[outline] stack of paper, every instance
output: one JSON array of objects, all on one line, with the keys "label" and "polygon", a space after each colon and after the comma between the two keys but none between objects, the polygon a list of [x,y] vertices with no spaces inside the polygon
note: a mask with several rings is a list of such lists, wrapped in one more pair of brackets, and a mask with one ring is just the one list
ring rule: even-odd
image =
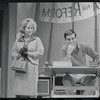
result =
[{"label": "stack of paper", "polygon": [[53,66],[56,67],[71,67],[72,65],[71,61],[53,61]]}]

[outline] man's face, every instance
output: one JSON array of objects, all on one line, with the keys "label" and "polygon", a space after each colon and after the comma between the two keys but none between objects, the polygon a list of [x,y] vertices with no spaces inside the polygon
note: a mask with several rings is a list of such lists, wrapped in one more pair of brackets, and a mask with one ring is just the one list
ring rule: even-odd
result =
[{"label": "man's face", "polygon": [[75,34],[71,34],[71,35],[66,36],[66,41],[68,44],[69,45],[70,44],[74,46],[75,48],[76,44],[76,39]]}]

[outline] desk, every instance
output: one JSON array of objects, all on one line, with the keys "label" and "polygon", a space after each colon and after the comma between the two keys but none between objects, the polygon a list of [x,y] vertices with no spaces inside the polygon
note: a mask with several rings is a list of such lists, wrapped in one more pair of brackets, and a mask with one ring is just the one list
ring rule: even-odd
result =
[{"label": "desk", "polygon": [[67,67],[57,67],[53,66],[45,67],[46,66],[42,67],[46,70],[48,70],[52,72],[55,72],[57,74],[67,74],[65,73],[72,74],[95,74],[99,71],[97,70],[100,70],[100,67],[93,67],[81,66]]},{"label": "desk", "polygon": [[[67,87],[63,86],[55,86],[55,77],[57,76],[53,75],[53,88],[51,97],[60,97],[58,96],[62,97],[66,98],[64,97],[70,98],[75,97],[73,98],[78,97],[91,97],[89,98],[94,97],[98,97],[99,95],[99,91],[98,93],[99,90],[99,87],[97,86],[89,86],[77,87],[73,86],[69,87],[66,86]],[[97,74],[99,71],[99,75],[100,73],[99,69],[100,71],[100,67],[95,67],[81,66],[67,67],[58,67],[56,66],[57,67],[53,66],[46,67],[44,66],[43,68],[46,70],[52,71],[50,72],[53,73],[51,72],[55,73],[57,75],[58,74],[62,74],[60,75],[68,73],[69,74]],[[97,93],[96,91],[96,95],[90,95],[92,96],[88,95],[83,95],[85,96],[81,95],[83,96],[73,95],[61,95],[63,94],[59,95],[55,95],[55,90],[57,92],[58,91],[60,93],[59,91],[63,91],[64,94],[66,91],[65,89],[69,89],[70,88],[71,90],[75,89],[78,90],[76,89],[83,90],[81,89],[85,90],[89,89],[87,90],[98,90]]]}]

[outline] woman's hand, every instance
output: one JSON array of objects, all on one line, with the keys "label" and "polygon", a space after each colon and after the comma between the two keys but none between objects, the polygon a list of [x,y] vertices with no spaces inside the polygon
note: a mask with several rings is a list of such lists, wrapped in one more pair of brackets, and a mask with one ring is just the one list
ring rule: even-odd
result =
[{"label": "woman's hand", "polygon": [[27,58],[28,54],[27,53],[27,49],[26,48],[22,48],[19,53],[22,54],[20,55],[24,57]]}]

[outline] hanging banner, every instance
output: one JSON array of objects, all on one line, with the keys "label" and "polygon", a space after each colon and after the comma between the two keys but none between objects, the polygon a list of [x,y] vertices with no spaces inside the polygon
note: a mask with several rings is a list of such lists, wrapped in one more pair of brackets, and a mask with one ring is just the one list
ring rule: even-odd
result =
[{"label": "hanging banner", "polygon": [[[39,20],[46,22],[57,23],[65,23],[72,22],[72,11],[73,13],[72,9],[73,11],[72,7],[72,3],[71,2],[65,3],[66,2],[62,3],[64,2],[60,3],[40,3],[40,11]],[[99,14],[100,12],[100,2],[92,3],[94,2],[83,2],[79,3],[81,2],[76,2],[74,5],[74,21],[77,21],[92,17],[93,15],[94,17],[94,4],[97,9],[97,14]]]}]

